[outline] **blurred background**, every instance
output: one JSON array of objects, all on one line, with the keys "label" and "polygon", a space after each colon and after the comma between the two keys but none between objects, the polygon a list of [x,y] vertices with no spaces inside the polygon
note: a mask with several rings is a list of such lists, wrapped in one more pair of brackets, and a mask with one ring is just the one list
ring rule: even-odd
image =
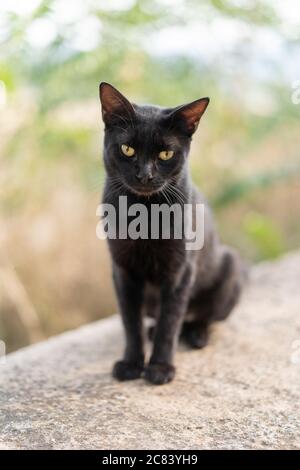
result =
[{"label": "blurred background", "polygon": [[204,96],[211,96],[211,102],[192,145],[191,166],[194,181],[206,194],[213,207],[223,240],[237,247],[246,258],[253,262],[277,257],[300,246],[300,98],[300,9],[298,0],[185,0],[1,0],[0,7],[0,337],[10,351],[81,324],[107,316],[116,311],[106,244],[96,238],[96,210],[103,184],[102,145],[103,129],[98,98],[98,85],[101,80],[111,82],[133,101],[174,106]]}]

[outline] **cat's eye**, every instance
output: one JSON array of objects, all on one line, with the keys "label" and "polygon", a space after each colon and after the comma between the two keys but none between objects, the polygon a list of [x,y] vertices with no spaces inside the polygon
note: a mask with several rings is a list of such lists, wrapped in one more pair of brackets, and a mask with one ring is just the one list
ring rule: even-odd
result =
[{"label": "cat's eye", "polygon": [[160,159],[165,161],[171,159],[174,155],[174,151],[170,150],[164,150],[166,151],[162,151],[159,153],[159,157]]},{"label": "cat's eye", "polygon": [[129,157],[133,157],[135,154],[135,150],[134,148],[129,146],[125,144],[122,144],[121,147],[122,152],[125,156]]}]

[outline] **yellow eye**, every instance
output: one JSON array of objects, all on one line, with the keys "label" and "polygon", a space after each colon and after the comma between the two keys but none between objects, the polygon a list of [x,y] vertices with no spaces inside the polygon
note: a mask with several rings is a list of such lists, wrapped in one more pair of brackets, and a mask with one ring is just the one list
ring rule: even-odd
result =
[{"label": "yellow eye", "polygon": [[159,157],[160,159],[165,161],[171,159],[173,157],[174,153],[174,151],[170,150],[166,150],[168,151],[162,151],[159,153]]},{"label": "yellow eye", "polygon": [[121,145],[121,147],[122,153],[128,157],[130,157],[134,156],[135,152],[135,149],[125,144]]}]

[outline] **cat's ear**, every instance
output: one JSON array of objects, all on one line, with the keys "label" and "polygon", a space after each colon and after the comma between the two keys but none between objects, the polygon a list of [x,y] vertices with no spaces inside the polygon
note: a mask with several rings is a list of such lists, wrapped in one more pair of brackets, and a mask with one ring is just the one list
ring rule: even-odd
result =
[{"label": "cat's ear", "polygon": [[206,97],[194,101],[190,103],[175,108],[171,114],[172,121],[179,124],[187,134],[191,136],[196,130],[198,126],[199,122],[207,107],[209,103],[210,99]]},{"label": "cat's ear", "polygon": [[101,82],[99,88],[99,92],[100,100],[102,107],[102,117],[105,124],[108,125],[118,121],[119,120],[131,120],[134,114],[134,110],[132,104],[115,88],[111,85],[105,82]]}]

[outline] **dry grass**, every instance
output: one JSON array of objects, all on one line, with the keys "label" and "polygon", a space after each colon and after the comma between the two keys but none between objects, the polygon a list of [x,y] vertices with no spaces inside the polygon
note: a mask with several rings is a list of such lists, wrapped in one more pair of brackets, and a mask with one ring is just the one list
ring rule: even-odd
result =
[{"label": "dry grass", "polygon": [[[1,262],[1,275],[7,279],[3,289],[7,290],[10,302],[2,295],[0,305],[3,338],[8,344],[8,349],[27,344],[36,340],[77,326],[83,323],[107,316],[116,310],[111,282],[110,265],[105,242],[97,239],[95,234],[97,219],[95,213],[98,197],[85,194],[74,188],[58,189],[43,211],[35,214],[26,213],[2,222],[6,232],[2,234],[0,250],[5,253],[6,263]],[[19,315],[16,321],[15,309]],[[15,282],[11,277],[15,272]],[[33,331],[38,331],[39,335],[35,335]]]}]

